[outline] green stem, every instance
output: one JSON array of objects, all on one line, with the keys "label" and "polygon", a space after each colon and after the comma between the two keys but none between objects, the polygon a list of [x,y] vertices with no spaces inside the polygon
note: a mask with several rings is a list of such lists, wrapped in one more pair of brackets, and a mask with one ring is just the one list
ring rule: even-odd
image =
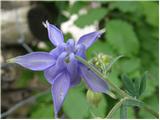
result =
[{"label": "green stem", "polygon": [[[119,108],[120,105],[121,107],[121,104],[127,99],[125,98],[130,99],[131,99],[135,100],[136,99],[132,97],[116,86],[110,81],[102,74],[92,65],[87,62],[87,61],[82,58],[78,56],[76,56],[76,59],[85,65],[89,68],[98,76],[102,79],[107,81],[108,83],[113,89],[116,93],[120,95],[123,99],[121,99],[121,101],[116,104],[113,108],[109,114],[110,117],[110,113],[112,116],[112,114],[115,110]],[[159,114],[151,109],[147,106],[144,104],[143,103],[143,108],[153,115],[158,118],[159,116]]]},{"label": "green stem", "polygon": [[107,79],[106,78],[103,74],[99,72],[96,68],[91,65],[85,60],[82,58],[78,56],[76,56],[77,61],[78,60],[89,68],[98,76],[102,79],[107,81],[110,86],[112,87],[115,92],[119,94],[122,98],[125,97],[131,97],[119,88],[116,86],[111,82]]},{"label": "green stem", "polygon": [[125,101],[125,100],[129,99],[126,97],[122,99],[117,103],[116,104],[112,109],[111,109],[106,118],[108,119],[112,117],[114,113],[118,110]]},{"label": "green stem", "polygon": [[127,119],[127,106],[123,104],[122,104],[120,108],[120,119]]},{"label": "green stem", "polygon": [[154,111],[149,107],[145,104],[143,102],[143,108],[150,113],[157,118],[159,118],[159,113],[158,113]]},{"label": "green stem", "polygon": [[123,55],[117,57],[112,61],[111,62],[107,67],[106,69],[106,73],[109,72],[109,71],[114,63],[119,60],[119,59],[123,57]]}]

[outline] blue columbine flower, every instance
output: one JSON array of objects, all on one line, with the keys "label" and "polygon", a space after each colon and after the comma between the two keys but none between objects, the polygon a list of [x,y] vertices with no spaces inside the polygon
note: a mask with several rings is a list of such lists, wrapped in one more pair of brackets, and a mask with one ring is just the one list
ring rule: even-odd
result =
[{"label": "blue columbine flower", "polygon": [[86,67],[86,66],[79,62],[75,59],[75,55],[79,56],[85,59],[85,53],[88,48],[94,43],[101,34],[98,32],[94,32],[87,34],[83,36],[76,42],[74,40],[70,39],[65,44],[64,42],[64,38],[62,32],[55,26],[46,21],[47,22],[43,25],[47,28],[50,41],[56,46],[56,48],[49,52],[33,52],[23,56],[19,56],[15,58],[11,59],[13,63],[14,62],[21,65],[22,66],[31,70],[38,71],[44,71],[44,75],[48,82],[52,85],[51,90],[53,98],[54,106],[55,117],[57,118],[58,113],[63,103],[65,97],[70,87],[72,87],[80,83],[81,78],[83,79],[90,89],[91,89],[95,92],[99,92],[106,93],[108,90],[108,86],[105,81],[100,78],[94,73]]}]

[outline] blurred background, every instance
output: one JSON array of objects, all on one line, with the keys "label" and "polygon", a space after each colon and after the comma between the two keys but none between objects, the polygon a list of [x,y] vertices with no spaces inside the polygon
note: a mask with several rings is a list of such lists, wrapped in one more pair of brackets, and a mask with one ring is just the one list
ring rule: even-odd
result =
[{"label": "blurred background", "polygon": [[[65,40],[73,37],[76,41],[82,35],[97,30],[101,30],[105,32],[101,37],[87,52],[87,58],[88,60],[100,53],[103,53],[113,57],[121,55],[125,55],[125,58],[121,59],[114,65],[108,79],[121,88],[124,89],[121,79],[121,75],[125,73],[131,78],[134,79],[141,76],[145,71],[148,71],[148,76],[146,90],[140,99],[150,106],[153,110],[158,111],[159,101],[159,92],[158,65],[159,67],[158,58],[159,39],[158,34],[158,9],[159,5],[158,2],[144,2],[140,1],[132,2],[107,2],[103,1],[98,2],[68,1],[52,1],[48,2],[14,1],[1,1],[1,82],[1,112],[4,118],[53,118],[53,107],[51,93],[46,91],[50,88],[50,86],[45,79],[42,72],[34,72],[23,68],[14,64],[6,64],[6,60],[10,58],[25,54],[32,51],[51,51],[54,47],[48,39],[47,31],[42,24],[42,22],[47,20],[61,29],[65,36]],[[69,91],[59,115],[62,118],[91,118],[100,117],[104,118],[117,101],[106,95],[102,95],[100,102],[95,106],[91,104],[86,99],[87,88],[82,81],[80,84]],[[128,110],[128,118],[155,118],[144,110],[135,107]],[[115,118],[119,118],[119,111],[112,117]]]}]

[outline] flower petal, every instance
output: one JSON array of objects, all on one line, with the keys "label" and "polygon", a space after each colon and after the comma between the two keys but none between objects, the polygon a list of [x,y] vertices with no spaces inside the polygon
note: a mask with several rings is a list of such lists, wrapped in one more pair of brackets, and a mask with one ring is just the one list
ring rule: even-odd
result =
[{"label": "flower petal", "polygon": [[56,46],[60,45],[60,44],[64,43],[64,38],[62,33],[61,30],[60,30],[55,26],[51,24],[47,21],[46,22],[45,26],[47,27],[48,33],[49,38],[52,43]]},{"label": "flower petal", "polygon": [[65,97],[68,91],[70,84],[70,80],[69,75],[65,72],[64,72],[60,74],[56,77],[54,84],[52,86],[52,94],[54,105],[55,118],[59,117],[58,116],[58,113],[63,103]]},{"label": "flower petal", "polygon": [[69,39],[67,42],[67,44],[71,46],[72,47],[74,47],[75,43],[76,42],[72,39]]},{"label": "flower petal", "polygon": [[74,52],[75,43],[73,39],[69,39],[66,44],[65,50],[69,53]]},{"label": "flower petal", "polygon": [[80,83],[81,78],[80,75],[77,75],[76,78],[72,79],[74,78],[71,78],[70,87],[73,87]]},{"label": "flower petal", "polygon": [[77,44],[81,44],[85,45],[86,49],[87,49],[96,41],[99,36],[100,38],[101,33],[99,32],[94,32],[84,35],[81,37],[80,38]]},{"label": "flower petal", "polygon": [[98,92],[107,93],[108,89],[109,89],[107,83],[96,75],[96,74],[86,67],[87,66],[81,65],[80,68],[82,77],[87,84],[89,88],[90,87],[94,92]]},{"label": "flower petal", "polygon": [[75,57],[73,53],[72,52],[69,56],[69,63],[66,63],[68,72],[69,72],[71,80],[71,87],[72,87],[79,83],[80,81],[80,77],[78,71],[78,63],[75,59]]},{"label": "flower petal", "polygon": [[86,50],[84,45],[82,44],[80,44],[76,46],[76,55],[77,55],[85,59],[86,57],[85,52]]},{"label": "flower petal", "polygon": [[34,52],[21,56],[19,56],[15,58],[12,58],[12,61],[16,63],[21,65],[22,66],[31,70],[35,70],[39,71],[44,70],[51,66],[55,64],[55,60],[53,56],[46,52]]},{"label": "flower petal", "polygon": [[54,56],[55,59],[57,59],[59,55],[63,52],[64,52],[65,48],[65,46],[64,45],[60,45],[58,46],[54,49],[50,51],[50,53],[53,57]]},{"label": "flower petal", "polygon": [[50,84],[53,84],[55,82],[53,81],[58,74],[65,68],[64,58],[66,57],[67,53],[65,52],[63,52],[58,58],[55,65],[50,67],[44,71],[44,75],[46,79],[47,79]]}]

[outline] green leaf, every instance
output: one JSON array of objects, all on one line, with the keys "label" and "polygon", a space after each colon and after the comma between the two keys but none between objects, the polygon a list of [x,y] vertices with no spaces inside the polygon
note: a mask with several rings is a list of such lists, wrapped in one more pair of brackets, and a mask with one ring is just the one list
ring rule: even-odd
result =
[{"label": "green leaf", "polygon": [[128,58],[130,59],[125,59],[120,61],[121,72],[122,70],[123,72],[124,73],[131,74],[136,71],[140,69],[140,64],[141,66],[140,61],[140,59],[138,58]]},{"label": "green leaf", "polygon": [[138,53],[139,49],[139,42],[135,33],[132,26],[128,23],[124,21],[120,20],[109,20],[111,21],[107,22],[106,27],[107,34],[106,35],[106,39],[107,39],[109,44],[111,44],[113,48],[117,51],[117,53],[124,55],[130,55],[128,56],[136,55]]},{"label": "green leaf", "polygon": [[107,44],[107,42],[102,42],[101,40],[97,40],[87,51],[87,55],[86,53],[88,59],[91,59],[92,58],[94,54],[98,53],[102,53],[101,52],[105,54],[110,54],[108,55],[113,54],[113,50],[112,47]]},{"label": "green leaf", "polygon": [[87,2],[77,1],[76,0],[74,4],[70,6],[69,10],[68,10],[70,14],[75,14],[79,12],[79,10],[85,7],[86,4],[87,6]]},{"label": "green leaf", "polygon": [[65,113],[67,117],[74,119],[83,118],[87,118],[89,115],[89,105],[86,100],[85,95],[86,94],[82,93],[83,92],[78,90],[74,88],[72,89],[70,89],[68,94],[65,99],[63,106],[64,113]]},{"label": "green leaf", "polygon": [[37,98],[37,102],[38,104],[45,103],[51,103],[52,102],[52,98],[51,91],[46,94]]},{"label": "green leaf", "polygon": [[51,91],[46,92],[48,93],[43,94],[43,95],[38,97],[36,100],[36,104],[32,104],[34,105],[31,107],[29,112],[30,118],[34,119],[37,118],[35,119],[43,118],[47,119],[52,118],[54,118],[53,102],[52,99]]},{"label": "green leaf", "polygon": [[[94,106],[90,107],[90,111],[95,115],[93,116],[104,118],[106,114],[106,110],[108,105],[107,106],[107,101],[106,101],[104,96],[103,96],[99,104],[97,105],[99,106]],[[88,102],[88,104],[89,104],[89,103]]]},{"label": "green leaf", "polygon": [[53,119],[54,118],[53,105],[51,104],[38,104],[36,108],[33,110],[32,109],[31,115],[31,119]]},{"label": "green leaf", "polygon": [[[151,94],[153,95],[149,97],[144,99],[145,100],[143,100],[146,105],[150,105],[148,106],[152,108],[150,109],[154,109],[153,110],[158,112],[159,111],[159,107],[157,106],[159,106],[159,102],[158,95],[154,94]],[[141,119],[147,118],[148,119],[155,119],[155,117],[151,114],[150,114],[146,111],[144,109],[140,109],[140,110],[139,114]]]},{"label": "green leaf", "polygon": [[79,18],[75,21],[75,25],[77,25],[77,26],[82,28],[86,26],[86,25],[90,25],[94,23],[96,21],[98,21],[102,19],[108,12],[108,10],[104,8],[94,8],[96,9],[91,9],[86,13],[88,14],[80,15]]},{"label": "green leaf", "polygon": [[142,99],[152,96],[156,90],[156,85],[153,81],[153,79],[149,79],[151,80],[147,80],[146,83],[146,90],[144,91],[142,96],[141,97]]},{"label": "green leaf", "polygon": [[141,12],[143,12],[143,13],[146,17],[146,21],[150,24],[154,26],[158,27],[159,23],[158,20],[159,20],[158,16],[159,18],[159,10],[158,12],[159,5],[155,2],[151,1],[149,2],[141,2],[142,8],[143,8]]},{"label": "green leaf", "polygon": [[37,72],[36,73],[36,74],[39,79],[39,81],[40,81],[45,84],[49,84],[48,83],[45,77],[44,78],[44,73],[40,71],[39,71]]},{"label": "green leaf", "polygon": [[140,82],[141,82],[139,78],[135,78],[137,79],[134,79],[133,85],[134,85],[135,94],[136,98],[138,98],[140,94],[139,95],[140,86]]},{"label": "green leaf", "polygon": [[115,1],[117,2],[112,2],[110,6],[110,9],[115,9],[116,8],[122,11],[123,12],[135,12],[139,6],[137,5],[140,4],[134,1],[126,1],[120,2],[122,1]]},{"label": "green leaf", "polygon": [[129,93],[133,96],[135,96],[135,91],[132,80],[127,77],[129,76],[125,75],[122,75],[122,79],[121,79],[124,85],[124,86]]},{"label": "green leaf", "polygon": [[106,69],[107,72],[109,72],[114,64],[121,58],[124,56],[122,55],[120,56],[119,56],[113,59],[108,65]]},{"label": "green leaf", "polygon": [[117,70],[117,66],[115,66],[117,65],[113,66],[112,70],[108,77],[110,81],[111,79],[112,83],[119,87],[123,86],[122,85],[122,84],[119,78],[119,71]]},{"label": "green leaf", "polygon": [[147,73],[148,72],[145,72],[141,79],[140,88],[139,93],[140,95],[145,91],[146,85]]},{"label": "green leaf", "polygon": [[21,74],[18,80],[16,80],[16,86],[19,87],[24,87],[28,86],[30,81],[32,80],[34,76],[34,72],[29,70],[23,70],[21,73]]}]

